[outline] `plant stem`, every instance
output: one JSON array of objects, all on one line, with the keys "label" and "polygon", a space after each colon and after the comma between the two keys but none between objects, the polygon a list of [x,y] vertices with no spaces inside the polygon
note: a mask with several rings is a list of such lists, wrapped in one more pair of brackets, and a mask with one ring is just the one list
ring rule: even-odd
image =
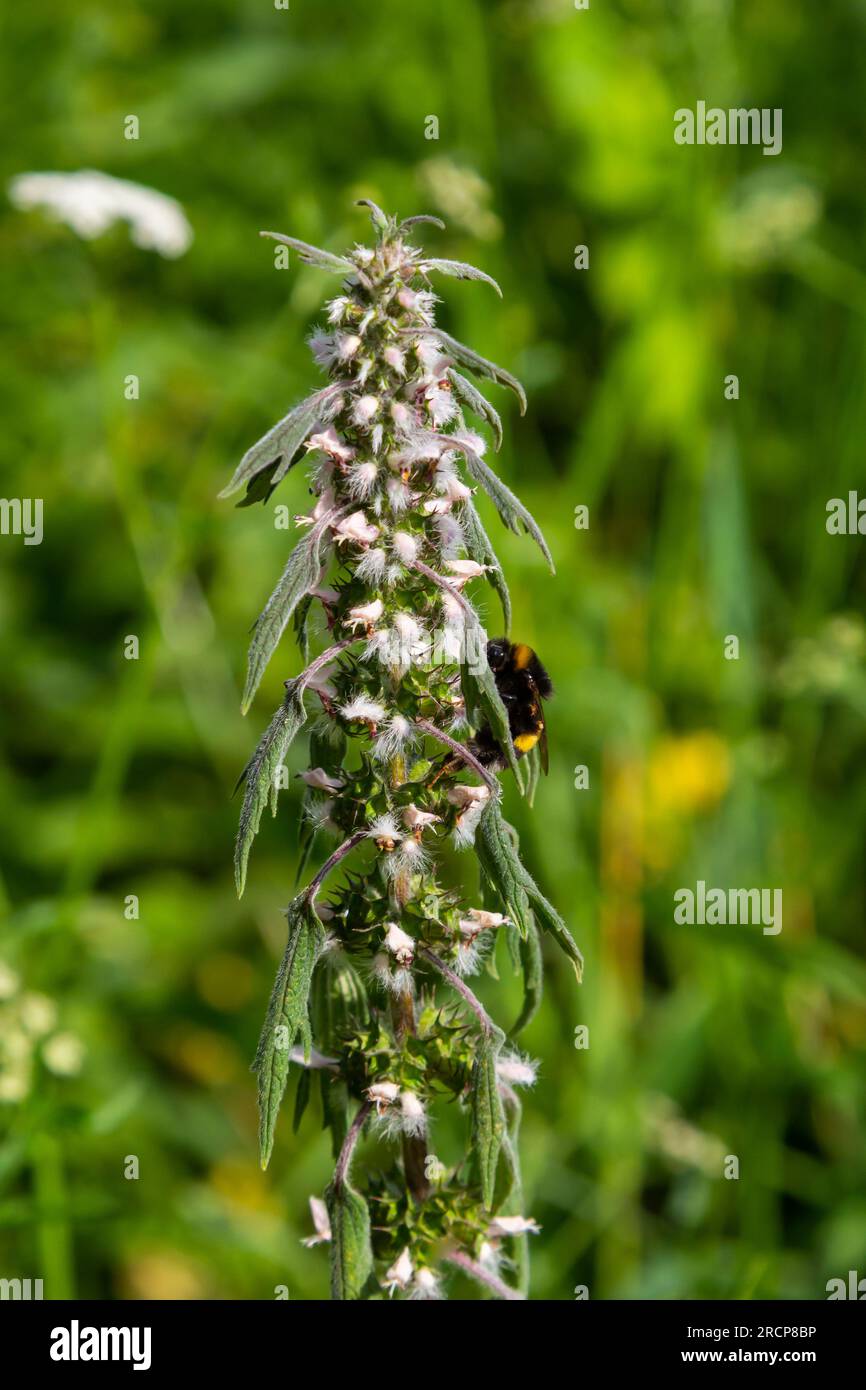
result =
[{"label": "plant stem", "polygon": [[462,979],[431,950],[425,946],[420,946],[417,950],[417,955],[428,961],[461,996],[476,1016],[484,1032],[489,1036],[504,1035],[486,1011],[480,1001]]},{"label": "plant stem", "polygon": [[456,1250],[445,1255],[444,1260],[460,1269],[470,1277],[485,1286],[499,1298],[505,1301],[525,1301],[525,1295],[506,1284],[494,1274],[489,1271],[462,1251]]},{"label": "plant stem", "polygon": [[364,1124],[372,1109],[372,1101],[363,1101],[348,1131],[340,1152],[334,1172],[333,1183],[335,1190],[339,1190],[346,1181],[353,1152]]}]

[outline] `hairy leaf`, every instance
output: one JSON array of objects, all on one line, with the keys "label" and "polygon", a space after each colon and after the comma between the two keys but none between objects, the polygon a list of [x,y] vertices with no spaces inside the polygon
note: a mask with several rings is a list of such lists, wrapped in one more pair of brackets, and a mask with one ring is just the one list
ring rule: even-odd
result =
[{"label": "hairy leaf", "polygon": [[406,230],[421,224],[430,224],[436,226],[441,230],[445,230],[446,225],[444,221],[437,216],[424,214],[414,215],[402,220],[397,228],[398,234],[401,234]]},{"label": "hairy leaf", "polygon": [[277,1116],[285,1091],[289,1067],[289,1054],[300,1031],[308,1033],[307,1011],[312,975],[325,935],[323,926],[306,896],[301,894],[287,908],[288,940],[284,956],[279,968],[253,1066],[258,1082],[260,1159],[262,1168],[266,1168],[272,1151]]},{"label": "hairy leaf", "polygon": [[440,272],[453,278],[464,280],[482,281],[492,286],[501,299],[502,295],[501,288],[493,278],[481,270],[473,266],[462,262],[438,258],[425,258],[418,268],[423,274],[431,270]]},{"label": "hairy leaf", "polygon": [[219,498],[228,498],[247,483],[247,495],[239,505],[249,505],[258,498],[262,485],[266,480],[268,490],[264,501],[288,472],[297,457],[302,446],[327,411],[328,401],[342,389],[342,383],[336,383],[316,392],[296,406],[245,453],[229,483],[219,494]]},{"label": "hairy leaf", "polygon": [[476,375],[490,379],[515,392],[520,403],[521,414],[525,414],[527,402],[524,390],[520,382],[504,369],[493,363],[438,328],[425,329],[425,335],[436,337],[454,359]]},{"label": "hairy leaf", "polygon": [[464,454],[469,472],[473,479],[482,486],[493,502],[504,524],[516,534],[520,534],[521,524],[538,545],[547,561],[552,574],[556,572],[549,549],[540,528],[526,508],[477,453],[460,435],[448,436],[454,448]]},{"label": "hairy leaf", "polygon": [[363,1298],[366,1285],[371,1278],[373,1269],[369,1211],[365,1199],[345,1181],[338,1186],[330,1185],[325,1194],[331,1229],[331,1295],[334,1300],[357,1300]]},{"label": "hairy leaf", "polygon": [[573,964],[578,981],[582,978],[583,958],[567,927],[546,898],[520,860],[511,828],[503,818],[497,800],[491,798],[481,816],[476,837],[476,848],[484,874],[501,895],[509,916],[525,939],[531,924],[530,910],[541,927],[549,931]]},{"label": "hairy leaf", "polygon": [[321,550],[327,529],[340,513],[335,508],[316,522],[309,533],[296,546],[290,555],[282,576],[255,624],[248,656],[248,669],[241,710],[246,713],[254,697],[262,676],[293,612],[301,600],[317,584],[323,563]]},{"label": "hairy leaf", "polygon": [[483,1036],[480,1041],[473,1066],[471,1091],[472,1145],[480,1175],[483,1204],[489,1210],[493,1208],[498,1160],[505,1130],[505,1118],[496,1075],[496,1063],[503,1041],[503,1034],[498,1030]]},{"label": "hairy leaf", "polygon": [[516,1038],[536,1015],[541,1002],[543,991],[543,967],[540,938],[537,926],[532,922],[525,938],[519,938],[519,953],[524,983],[524,998],[520,1013],[509,1031],[509,1037]]},{"label": "hairy leaf", "polygon": [[477,510],[472,502],[468,500],[463,503],[462,518],[467,551],[471,559],[487,566],[487,578],[499,597],[503,612],[506,637],[511,630],[512,614],[510,595],[503,569],[490,541]]},{"label": "hairy leaf", "polygon": [[287,245],[297,252],[301,260],[307,264],[329,271],[341,273],[351,272],[354,268],[351,262],[347,258],[335,255],[297,239],[271,231],[260,231],[261,236],[270,238]]},{"label": "hairy leaf", "polygon": [[497,452],[501,446],[503,435],[502,423],[499,414],[482,393],[464,376],[453,368],[449,368],[447,373],[458,399],[476,415],[490,425],[494,434],[495,447]]},{"label": "hairy leaf", "polygon": [[393,227],[393,222],[373,200],[366,198],[356,199],[356,206],[363,206],[367,208],[370,214],[372,224],[375,230],[381,233],[386,232]]},{"label": "hairy leaf", "polygon": [[264,808],[270,802],[272,814],[276,814],[278,794],[276,774],[293,739],[306,720],[302,689],[295,687],[289,689],[241,776],[237,785],[246,784],[235,848],[235,877],[238,896],[243,895],[250,849],[259,829]]}]

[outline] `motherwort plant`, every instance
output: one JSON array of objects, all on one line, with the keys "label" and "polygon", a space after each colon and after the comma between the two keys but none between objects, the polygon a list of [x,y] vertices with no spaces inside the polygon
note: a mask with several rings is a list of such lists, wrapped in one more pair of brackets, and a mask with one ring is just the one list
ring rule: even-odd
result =
[{"label": "motherwort plant", "polygon": [[[511,530],[525,529],[551,559],[537,524],[484,460],[485,440],[466,425],[464,410],[484,422],[500,445],[500,417],[463,371],[510,388],[526,403],[518,381],[435,326],[432,275],[496,282],[468,265],[427,256],[408,240],[425,216],[396,222],[368,201],[377,244],[337,256],[275,233],[267,233],[343,283],[310,347],[330,380],[290,412],[244,456],[224,495],[246,488],[240,506],[268,498],[300,458],[311,462],[312,512],[295,518],[302,533],[253,631],[243,705],[246,710],[290,621],[304,661],[242,776],[245,791],[236,850],[237,887],[243,891],[250,848],[267,804],[274,814],[288,747],[305,723],[311,726],[300,839],[301,878],[316,841],[336,844],[287,908],[288,938],[256,1056],[262,1165],[267,1165],[289,1073],[296,1070],[295,1125],[299,1124],[316,1079],[336,1163],[324,1200],[311,1198],[316,1242],[330,1241],[332,1296],[440,1298],[455,1267],[501,1298],[522,1298],[527,1286],[526,1233],[537,1229],[522,1211],[517,1145],[520,1104],[514,1087],[534,1081],[534,1068],[513,1043],[538,1006],[541,989],[540,930],[553,934],[580,974],[581,956],[569,932],[520,861],[515,833],[502,816],[497,770],[509,768],[528,794],[539,770],[537,747],[522,762],[487,655],[487,639],[465,587],[483,576],[494,586],[509,624],[508,587],[473,500],[481,488]],[[525,1003],[508,1036],[465,982],[492,958],[500,936],[525,980]],[[455,1101],[468,1131],[461,1161],[448,1168],[432,1150],[437,1114]],[[468,895],[441,879],[437,861],[446,843],[475,853],[480,873]],[[329,645],[311,660],[308,637],[315,608]],[[378,1143],[363,1180],[355,1154],[365,1134]]]}]

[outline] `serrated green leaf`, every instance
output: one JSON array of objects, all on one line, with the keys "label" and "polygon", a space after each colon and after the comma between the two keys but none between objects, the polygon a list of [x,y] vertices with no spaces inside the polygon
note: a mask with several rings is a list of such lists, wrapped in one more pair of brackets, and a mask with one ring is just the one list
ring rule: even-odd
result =
[{"label": "serrated green leaf", "polygon": [[463,262],[446,259],[425,257],[424,261],[418,267],[421,272],[437,271],[453,278],[464,280],[482,281],[492,286],[501,299],[502,291],[499,285],[490,275],[476,267]]},{"label": "serrated green leaf", "polygon": [[483,811],[476,836],[476,849],[484,874],[500,894],[509,916],[525,939],[531,924],[530,911],[540,926],[549,931],[573,964],[578,982],[582,979],[583,959],[580,951],[562,919],[542,893],[520,859],[512,829],[503,818],[497,801],[492,798]]},{"label": "serrated green leaf", "polygon": [[543,966],[540,939],[537,927],[533,921],[525,938],[519,938],[519,953],[524,983],[524,998],[520,1013],[509,1031],[509,1037],[515,1038],[535,1017],[541,1002],[543,991]]},{"label": "serrated green leaf", "polygon": [[326,530],[339,514],[339,510],[333,509],[315,523],[309,534],[299,542],[291,553],[281,577],[254,626],[248,657],[248,668],[241,710],[246,713],[254,697],[264,671],[297,605],[317,585],[323,562],[321,550]]},{"label": "serrated green leaf", "polygon": [[440,329],[425,329],[427,335],[436,337],[455,360],[478,376],[490,379],[515,392],[520,403],[521,414],[525,414],[527,404],[525,392],[520,382],[504,369],[485,358]]},{"label": "serrated green leaf", "polygon": [[305,263],[318,268],[339,273],[350,273],[354,268],[351,262],[347,258],[335,255],[297,239],[271,231],[261,231],[260,236],[270,238],[288,246],[296,251],[300,259]]},{"label": "serrated green leaf", "polygon": [[268,478],[266,499],[290,469],[304,443],[321,420],[329,400],[342,386],[332,384],[310,396],[296,406],[245,453],[228,485],[219,494],[220,499],[229,497],[247,483],[248,495],[240,505],[247,505],[258,499],[255,489],[261,475],[273,469]]},{"label": "serrated green leaf", "polygon": [[235,847],[235,877],[238,896],[243,894],[250,850],[254,839],[258,832],[265,807],[270,803],[272,814],[276,814],[278,791],[276,774],[295,735],[305,722],[307,717],[302,692],[294,688],[288,691],[241,776],[237,785],[245,784],[245,790]]},{"label": "serrated green leaf", "polygon": [[313,973],[325,935],[323,926],[306,896],[302,894],[292,902],[287,910],[288,942],[279,968],[253,1065],[258,1082],[260,1159],[262,1168],[266,1168],[272,1151],[277,1117],[285,1091],[289,1067],[289,1054],[300,1031],[306,1032],[310,989]]},{"label": "serrated green leaf", "polygon": [[373,1261],[370,1231],[370,1219],[366,1200],[345,1181],[338,1186],[330,1185],[325,1196],[331,1227],[331,1297],[337,1301],[362,1299],[373,1272]]},{"label": "serrated green leaf", "polygon": [[491,426],[494,434],[495,447],[497,452],[501,446],[503,435],[502,423],[499,414],[483,394],[466,378],[453,367],[446,371],[454,389],[455,396],[475,414]]},{"label": "serrated green leaf", "polygon": [[467,552],[473,560],[488,567],[487,578],[499,597],[503,612],[506,636],[510,633],[512,618],[510,594],[503,570],[476,509],[471,501],[467,500],[463,505],[461,516],[463,524]]},{"label": "serrated green leaf", "polygon": [[521,525],[535,541],[541,550],[553,574],[555,569],[549,549],[540,528],[524,505],[477,453],[474,449],[458,436],[448,436],[453,447],[463,453],[471,477],[482,486],[494,504],[502,521],[510,530],[519,535]]},{"label": "serrated green leaf", "polygon": [[493,1209],[498,1161],[505,1131],[505,1118],[496,1073],[496,1063],[503,1041],[503,1034],[497,1030],[482,1036],[473,1066],[471,1091],[472,1147],[478,1167],[481,1184],[483,1204],[489,1210]]}]

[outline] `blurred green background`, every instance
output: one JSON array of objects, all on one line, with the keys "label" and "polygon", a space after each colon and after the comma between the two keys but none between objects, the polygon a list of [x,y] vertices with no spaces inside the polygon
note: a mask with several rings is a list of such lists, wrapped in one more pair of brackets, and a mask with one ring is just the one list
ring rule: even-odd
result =
[{"label": "blurred green background", "polygon": [[[215,1298],[326,1297],[327,1256],[299,1244],[331,1166],[314,1108],[293,1137],[290,1094],[269,1173],[258,1172],[251,1059],[281,943],[296,861],[297,783],[257,841],[245,900],[232,888],[233,784],[299,658],[287,640],[247,721],[238,712],[248,629],[279,573],[288,538],[260,508],[237,512],[215,498],[244,449],[318,380],[303,340],[335,281],[303,266],[277,272],[261,226],[340,249],[369,232],[360,195],[401,213],[436,212],[449,226],[426,237],[436,254],[474,260],[504,285],[502,305],[482,286],[444,283],[441,324],[523,378],[531,399],[525,419],[492,387],[507,424],[499,467],[543,524],[558,565],[551,580],[530,541],[505,534],[482,502],[516,599],[514,634],[538,648],[558,687],[550,713],[552,768],[531,812],[507,794],[530,867],[571,924],[587,958],[583,987],[556,951],[548,954],[546,1002],[523,1040],[542,1067],[523,1122],[527,1210],[544,1228],[533,1244],[533,1298],[567,1299],[584,1283],[593,1298],[823,1298],[826,1279],[866,1269],[866,969],[863,962],[866,663],[863,539],[826,535],[825,503],[861,482],[866,418],[866,276],[864,272],[864,0],[619,0],[576,13],[571,0],[440,0],[437,4],[224,0],[201,4],[60,0],[49,8],[11,7],[3,18],[3,187],[20,171],[96,168],[179,198],[196,232],[191,250],[173,262],[134,247],[121,227],[90,243],[41,214],[2,206],[0,253],[6,356],[2,377],[4,496],[45,498],[44,544],[1,537],[2,740],[0,1016],[0,1276],[44,1277],[46,1297]],[[784,153],[674,146],[673,111],[696,102],[784,108]],[[782,887],[785,928],[675,926],[672,893],[699,880],[725,887]],[[520,988],[507,970],[480,988],[499,1018],[516,1012]],[[306,507],[299,471],[274,500]],[[449,1118],[433,1134],[453,1150],[459,1134]],[[722,1178],[723,1155],[740,1157],[739,1181]],[[740,661],[723,659],[725,635],[740,636]],[[126,115],[139,115],[140,140],[122,138]],[[575,1025],[589,1025],[590,1049],[574,1049]],[[590,507],[589,531],[573,528],[576,505]],[[140,375],[140,400],[123,398],[129,373]],[[123,659],[128,634],[140,637],[140,660]],[[124,1180],[125,1156],[139,1157],[140,1180]],[[727,374],[740,377],[740,400],[724,399]],[[578,244],[590,246],[589,271],[573,268]],[[424,139],[427,116],[439,117],[439,141]]]}]

